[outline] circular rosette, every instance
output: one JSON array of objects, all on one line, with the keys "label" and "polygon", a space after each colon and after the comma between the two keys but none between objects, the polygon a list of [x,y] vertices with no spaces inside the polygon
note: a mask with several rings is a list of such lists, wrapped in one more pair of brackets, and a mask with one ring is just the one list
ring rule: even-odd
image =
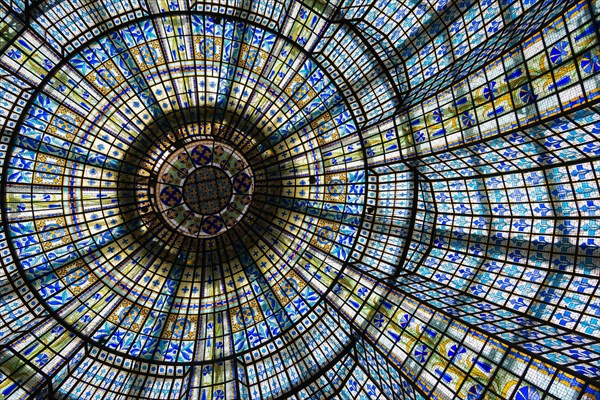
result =
[{"label": "circular rosette", "polygon": [[183,197],[186,205],[194,212],[205,215],[218,213],[226,207],[231,202],[232,188],[231,180],[225,172],[217,167],[210,166],[206,166],[197,169],[190,173],[183,186]]},{"label": "circular rosette", "polygon": [[198,145],[193,148],[191,152],[191,157],[194,163],[198,166],[203,166],[207,165],[212,162],[212,151],[211,147],[204,145]]},{"label": "circular rosette", "polygon": [[180,204],[182,200],[183,196],[181,191],[179,188],[171,186],[165,186],[160,192],[159,199],[161,204],[166,207],[171,208],[176,206]]},{"label": "circular rosette", "polygon": [[339,179],[335,178],[330,181],[328,185],[326,190],[328,195],[334,198],[336,198],[340,196],[345,193],[345,184]]},{"label": "circular rosette", "polygon": [[201,228],[204,233],[211,236],[217,235],[224,227],[224,223],[223,218],[219,215],[212,215],[204,218],[202,222]]},{"label": "circular rosette", "polygon": [[252,184],[252,179],[249,175],[244,172],[237,174],[233,179],[233,187],[236,193],[245,194],[249,192],[251,188]]},{"label": "circular rosette", "polygon": [[[250,205],[254,188],[254,175],[243,153],[230,143],[220,141],[215,138],[195,137],[195,133],[204,132],[203,128],[186,128],[184,132],[193,132],[190,139],[177,140],[177,135],[168,136],[168,141],[150,149],[146,157],[146,169],[138,175],[150,176],[139,186],[138,199],[146,199],[170,229],[189,237],[208,238],[220,235],[233,228],[242,220]],[[157,158],[161,147],[169,150]],[[148,209],[149,207],[140,205],[140,209]]]}]

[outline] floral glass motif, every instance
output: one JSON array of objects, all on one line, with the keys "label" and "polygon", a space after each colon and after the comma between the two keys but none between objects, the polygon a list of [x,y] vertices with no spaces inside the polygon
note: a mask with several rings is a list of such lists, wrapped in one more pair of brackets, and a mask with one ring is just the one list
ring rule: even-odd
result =
[{"label": "floral glass motif", "polygon": [[598,267],[600,263],[600,49],[598,0],[468,0],[452,1],[344,0],[194,1],[170,0],[79,2],[72,0],[27,2],[0,0],[0,255],[0,398],[5,399],[447,399],[600,399],[600,319]]}]

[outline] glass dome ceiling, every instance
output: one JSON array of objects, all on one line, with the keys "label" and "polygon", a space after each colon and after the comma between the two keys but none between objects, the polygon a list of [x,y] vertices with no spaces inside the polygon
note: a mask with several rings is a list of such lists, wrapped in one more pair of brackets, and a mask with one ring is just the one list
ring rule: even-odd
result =
[{"label": "glass dome ceiling", "polygon": [[454,399],[596,399],[600,397],[600,186],[600,0],[469,0],[287,0],[103,0],[0,0],[0,203],[0,399]]}]

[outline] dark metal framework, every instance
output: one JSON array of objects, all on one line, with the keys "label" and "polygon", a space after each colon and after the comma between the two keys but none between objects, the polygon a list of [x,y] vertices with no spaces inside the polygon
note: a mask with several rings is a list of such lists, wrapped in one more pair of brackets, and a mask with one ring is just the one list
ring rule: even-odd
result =
[{"label": "dark metal framework", "polygon": [[[477,167],[488,162],[474,149],[490,142],[490,138],[478,138],[452,147],[446,140],[447,148],[434,151],[426,155],[421,154],[413,155],[402,154],[400,160],[375,165],[371,163],[365,145],[360,150],[366,172],[366,183],[373,177],[377,183],[374,189],[367,189],[380,204],[361,208],[357,225],[361,230],[366,221],[373,224],[381,216],[379,211],[383,200],[382,177],[388,175],[385,169],[400,165],[406,176],[393,183],[406,182],[412,192],[406,208],[407,222],[403,234],[407,239],[400,253],[395,271],[388,274],[362,270],[359,266],[359,261],[367,250],[358,250],[358,241],[354,241],[348,252],[353,255],[353,261],[341,261],[342,267],[326,290],[320,295],[321,301],[309,308],[308,314],[314,313],[321,307],[336,315],[337,319],[352,328],[345,332],[349,339],[340,352],[318,371],[297,385],[294,390],[306,389],[319,382],[329,370],[349,357],[354,360],[353,367],[342,380],[347,383],[356,367],[366,371],[381,393],[386,393],[381,381],[376,378],[379,374],[377,367],[360,365],[365,348],[369,347],[376,355],[388,359],[387,368],[396,370],[411,389],[401,394],[412,399],[415,391],[426,398],[439,387],[426,388],[414,383],[415,377],[390,358],[390,353],[379,347],[377,339],[366,333],[365,327],[374,327],[377,316],[385,313],[390,297],[400,293],[403,297],[430,308],[442,319],[455,320],[468,329],[469,333],[486,334],[508,348],[496,363],[500,366],[505,365],[512,350],[529,356],[528,367],[540,361],[557,371],[566,370],[586,387],[580,391],[593,390],[598,380],[577,369],[579,360],[565,364],[554,360],[549,355],[555,351],[549,347],[541,351],[530,346],[538,337],[519,336],[524,329],[533,329],[548,338],[559,340],[567,334],[575,335],[589,347],[600,345],[595,335],[578,330],[566,329],[556,321],[549,321],[529,311],[529,307],[524,311],[497,304],[473,294],[473,288],[479,283],[475,279],[486,272],[487,265],[498,260],[485,253],[473,269],[461,263],[470,256],[474,245],[498,246],[498,235],[482,238],[471,235],[464,240],[460,223],[450,226],[455,229],[449,233],[439,225],[440,218],[460,219],[464,213],[440,207],[440,203],[475,208],[481,202],[483,212],[472,214],[491,223],[496,217],[494,209],[498,205],[485,196],[478,203],[469,198],[473,193],[451,188],[454,183],[461,183],[468,179],[463,175],[444,176],[433,172],[436,162],[446,162],[443,157],[464,160],[468,157],[475,174],[468,177],[478,191],[486,193],[492,190],[489,186],[489,179],[501,178],[508,191],[508,173],[500,170],[491,173]],[[474,60],[467,54],[457,60],[444,71],[461,71],[457,73],[448,72],[445,80],[432,79],[413,88],[408,92],[400,92],[386,67],[386,62],[375,52],[369,53],[392,86],[398,106],[394,113],[395,117],[404,113],[434,92],[441,93],[444,87],[450,86],[491,60],[506,55],[518,40],[562,14],[575,3],[556,1],[552,12],[542,12],[542,2],[509,23],[514,33],[509,37],[503,37],[500,32],[491,38],[503,41],[501,45],[495,45],[489,40],[472,50],[482,57]],[[263,181],[264,186],[271,190],[269,199],[261,206],[253,204],[250,213],[254,215],[254,219],[243,224],[244,230],[233,231],[228,239],[217,243],[217,247],[226,247],[238,242],[247,253],[252,250],[244,239],[247,234],[257,241],[268,230],[267,226],[283,219],[275,214],[267,221],[265,211],[275,207],[287,207],[283,198],[286,190],[302,190],[302,186],[285,182]],[[383,290],[375,303],[362,303],[353,317],[336,311],[341,308],[332,299],[337,287],[351,275],[358,276]],[[181,114],[185,123],[192,123],[199,119],[210,122],[226,117],[233,119],[233,128],[248,133],[248,139],[262,130],[249,121],[253,114],[259,112],[254,106],[254,98],[260,96],[260,92],[254,92],[237,115],[226,115],[223,110],[196,109],[187,114]],[[526,182],[525,174],[541,172],[545,192],[552,194],[558,183],[568,185],[570,191],[576,192],[578,184],[569,174],[566,181],[554,182],[551,176],[554,167],[567,168],[582,165],[582,158],[588,163],[599,161],[599,155],[591,155],[575,144],[567,146],[581,157],[554,164],[541,164],[535,167],[509,171],[513,174],[523,174],[522,182]],[[92,38],[66,54],[41,81],[37,88],[30,93],[24,109],[29,111],[37,96],[54,77],[54,73],[66,65],[73,54],[77,54],[101,37],[108,37],[125,26],[150,20],[158,32],[159,26],[155,15],[150,15],[150,7],[146,5],[147,15],[107,29],[102,29],[102,34]],[[238,374],[239,366],[249,367],[243,357],[254,350],[250,349],[215,359],[190,362],[171,362],[173,368],[182,367],[182,374],[188,382],[188,393],[193,389],[192,378],[202,367],[231,361],[238,394],[243,390],[239,386],[248,384]],[[193,15],[201,14],[219,21],[245,22],[243,16],[248,11],[228,6],[235,16],[203,11],[172,11],[161,13],[160,18],[189,18]],[[366,47],[373,38],[358,29],[366,21],[364,16],[356,20],[344,21],[341,10],[329,10],[332,18],[323,17],[327,26],[339,23],[339,27],[347,27]],[[582,131],[589,126],[579,122],[576,113],[586,111],[600,121],[596,100],[563,110],[553,116],[553,120],[566,120]],[[10,21],[13,30],[8,35],[0,31],[0,37],[5,41],[0,50],[6,50],[29,26],[29,17],[23,19],[11,11],[2,21]],[[436,272],[440,275],[447,274],[439,267],[449,257],[459,259],[453,277],[443,280],[430,280],[426,275],[434,259],[439,260]],[[494,322],[516,323],[497,336],[475,321],[484,313],[495,313]],[[557,209],[559,201],[558,194],[549,203],[553,213],[529,218],[532,222],[551,221],[558,224],[562,221],[573,220],[572,216],[560,214]],[[2,345],[2,351],[9,351],[45,378],[49,398],[53,398],[55,390],[52,385],[52,377],[14,350],[10,350],[8,342]],[[38,305],[47,302],[30,281],[23,270],[19,269],[19,277],[26,286],[10,281],[13,291],[18,292],[24,288],[35,297]],[[359,101],[359,108],[350,114],[354,125],[361,128],[357,133],[359,143],[365,143],[363,132],[378,125],[379,121],[372,123],[360,123],[359,118],[368,114]],[[92,349],[110,350],[115,356],[119,353],[75,330],[73,334],[83,341],[85,355],[93,358]],[[63,326],[70,326],[59,313],[47,308],[42,312],[36,305],[29,310],[42,321],[47,319],[46,314]],[[332,76],[339,76],[347,87],[354,87],[337,66],[333,64],[323,72],[331,82],[337,81]],[[530,140],[536,149],[536,155],[549,155],[556,158],[552,149],[542,138]],[[506,140],[506,148],[496,150],[498,154],[512,144],[510,136],[528,129],[526,124],[494,137],[495,140]],[[221,94],[219,88],[214,91],[205,88],[192,88],[198,104],[203,102],[199,99]],[[450,285],[450,279],[459,279],[461,267],[469,269],[466,280],[470,282],[457,289]],[[149,381],[162,374],[143,371],[140,366],[138,371],[147,375],[135,396],[143,398],[142,389]],[[275,45],[267,56],[267,62],[261,71],[270,71],[277,61]],[[280,161],[272,157],[256,164],[268,171],[276,168]],[[491,386],[497,374],[504,370],[496,368],[491,374],[487,384],[482,390],[493,393],[498,389]],[[8,199],[3,194],[1,204],[3,221],[10,221]],[[272,82],[265,82],[265,91],[284,95],[283,90]],[[232,72],[233,78],[220,81],[230,83],[226,89],[231,91],[240,63],[239,57]],[[167,68],[166,77],[160,77],[162,85],[176,79],[175,71]],[[282,42],[291,43],[280,31],[281,26],[275,25],[278,29],[268,31]],[[18,140],[17,135],[12,135],[6,159],[10,159]],[[568,253],[553,247],[547,252],[551,260]],[[586,272],[571,272],[568,279],[587,279],[591,275]],[[13,131],[17,132],[28,117],[26,112],[20,114]],[[9,183],[9,169],[3,168],[1,185],[4,190]],[[451,249],[443,240],[466,243],[462,249]],[[36,7],[44,7],[41,1],[29,7],[23,15],[35,15]],[[585,181],[587,185],[598,184],[597,172],[592,170],[592,175]],[[9,241],[11,257],[16,261],[20,258],[15,245]],[[130,355],[131,360],[150,365],[158,362]],[[266,134],[255,146],[262,148],[271,147]],[[318,187],[324,186],[324,176],[317,175],[311,183]],[[359,321],[360,311],[367,308],[371,310],[367,321]],[[440,335],[449,335],[453,324],[449,323],[439,330]],[[180,109],[186,108],[177,94],[166,98],[177,102]],[[577,215],[580,221],[593,221],[597,218],[593,215]],[[464,334],[458,346],[468,347],[469,334]],[[551,396],[551,382],[540,392],[542,396]],[[298,131],[310,126],[311,120],[305,119],[301,125],[294,127]],[[267,243],[268,247],[263,253],[278,252],[274,243]],[[140,226],[137,216],[126,228],[135,229]],[[281,335],[291,335],[297,326],[291,324]],[[549,274],[540,286],[552,286],[548,280],[557,279]],[[310,58],[312,54],[300,47],[296,47],[305,58]],[[580,70],[574,70],[578,82],[585,81]],[[347,109],[353,110],[345,95],[341,101]],[[429,333],[425,328],[416,340],[424,340]],[[526,269],[528,258],[514,263]],[[584,306],[589,307],[593,302],[593,296],[587,296]],[[277,116],[264,114],[263,119],[274,122]],[[276,341],[278,335],[260,344],[266,346]],[[134,199],[130,198],[120,206],[135,205]],[[555,372],[550,381],[557,382],[562,378]],[[289,99],[289,107],[299,106],[295,99]],[[524,195],[530,205],[534,202],[533,195]],[[508,293],[514,295],[519,287],[514,284]],[[327,107],[321,114],[332,112],[335,104]],[[534,79],[526,68],[527,81],[533,83]],[[534,250],[535,243],[525,244],[526,250]],[[116,365],[117,370],[130,371],[126,366]],[[477,366],[474,362],[467,374],[471,375]],[[531,186],[524,184],[520,188],[527,193]],[[150,245],[154,237],[149,235],[144,240]],[[540,289],[535,296],[549,297]],[[231,92],[225,92],[226,104],[231,98]],[[288,159],[293,160],[292,149],[288,148]],[[573,44],[569,43],[571,55],[576,53]],[[369,237],[375,233],[375,228],[367,229]],[[450,31],[449,22],[444,22],[444,30]],[[557,301],[543,300],[549,307]],[[496,280],[512,278],[507,273]],[[167,134],[167,129],[159,126],[159,132]],[[569,349],[577,349],[577,343],[572,342]],[[341,383],[334,394],[342,390],[345,385]],[[544,127],[551,131],[553,124],[547,123]],[[508,253],[509,244],[500,244]],[[518,378],[520,384],[526,382],[524,376]],[[593,4],[587,1],[588,9],[593,10]],[[443,198],[446,192],[450,194],[449,201]],[[418,134],[410,127],[410,136]],[[438,188],[442,185],[449,185],[447,190]],[[507,163],[511,160],[508,156],[502,156]],[[521,48],[521,59],[527,59]],[[152,103],[159,104],[160,100],[153,98]],[[445,253],[438,252],[435,248],[443,248]],[[554,235],[558,236],[558,228],[554,227]],[[598,27],[595,23],[595,35],[598,36]],[[394,49],[396,54],[402,54],[402,50]],[[467,201],[458,199],[466,194]],[[288,380],[293,378],[284,370]],[[371,6],[365,15],[377,6]],[[494,51],[488,49],[492,45],[496,46]],[[542,115],[536,103],[537,114]],[[443,387],[442,380],[435,385]],[[180,68],[185,69],[184,63],[180,62]],[[77,366],[69,366],[70,372]],[[274,239],[283,238],[282,233]],[[83,356],[77,365],[83,363]],[[404,70],[408,82],[408,72]],[[453,97],[452,103],[459,101]],[[360,287],[357,281],[354,288]],[[427,213],[429,220],[423,218]],[[308,145],[308,141],[300,143]]]}]

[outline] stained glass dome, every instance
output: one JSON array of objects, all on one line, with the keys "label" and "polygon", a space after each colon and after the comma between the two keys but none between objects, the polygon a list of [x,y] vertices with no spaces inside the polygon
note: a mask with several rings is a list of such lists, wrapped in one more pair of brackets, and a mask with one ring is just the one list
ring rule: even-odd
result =
[{"label": "stained glass dome", "polygon": [[0,0],[0,399],[478,399],[600,399],[600,0],[27,0]]}]

